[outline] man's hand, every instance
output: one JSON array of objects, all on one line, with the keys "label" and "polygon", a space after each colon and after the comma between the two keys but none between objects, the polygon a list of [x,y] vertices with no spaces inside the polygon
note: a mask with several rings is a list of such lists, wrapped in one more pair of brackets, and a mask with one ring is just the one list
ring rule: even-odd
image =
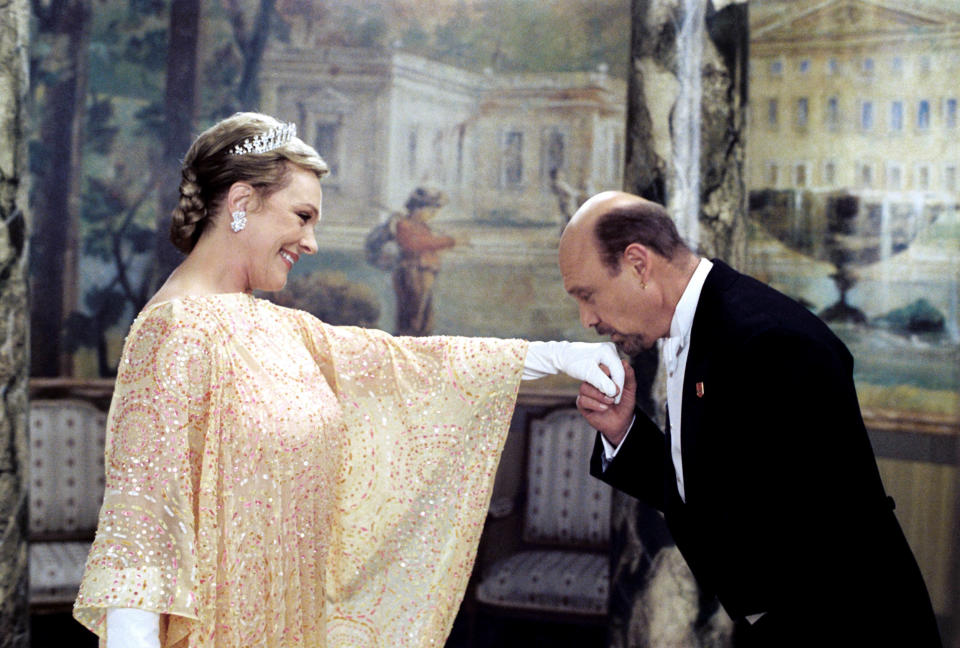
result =
[{"label": "man's hand", "polygon": [[622,361],[624,372],[624,383],[619,403],[587,382],[581,383],[576,403],[579,411],[594,428],[601,432],[612,445],[617,446],[623,439],[634,416],[637,383],[634,371],[627,361]]}]

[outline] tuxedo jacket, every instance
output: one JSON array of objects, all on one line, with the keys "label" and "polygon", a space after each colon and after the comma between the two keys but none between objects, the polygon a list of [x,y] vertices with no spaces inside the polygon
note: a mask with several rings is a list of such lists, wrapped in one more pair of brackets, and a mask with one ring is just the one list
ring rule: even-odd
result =
[{"label": "tuxedo jacket", "polygon": [[853,358],[844,345],[822,321],[792,299],[714,259],[698,303],[691,332],[682,394],[681,445],[685,501],[680,499],[670,451],[669,419],[663,432],[641,410],[614,460],[603,471],[599,435],[591,462],[591,474],[661,510],[674,539],[703,590],[716,595],[734,620],[758,613],[803,619],[834,618],[883,629],[885,637],[902,630],[914,646],[936,645],[936,622],[920,571],[893,512],[893,502],[885,493],[859,407],[853,380]]}]

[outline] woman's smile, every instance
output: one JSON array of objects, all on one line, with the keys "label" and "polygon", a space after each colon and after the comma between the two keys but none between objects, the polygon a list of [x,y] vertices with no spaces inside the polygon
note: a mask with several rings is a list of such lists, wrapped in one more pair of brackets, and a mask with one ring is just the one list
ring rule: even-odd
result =
[{"label": "woman's smile", "polygon": [[281,249],[280,251],[280,255],[282,258],[288,265],[291,269],[297,261],[299,257],[294,253],[288,252],[287,250]]}]

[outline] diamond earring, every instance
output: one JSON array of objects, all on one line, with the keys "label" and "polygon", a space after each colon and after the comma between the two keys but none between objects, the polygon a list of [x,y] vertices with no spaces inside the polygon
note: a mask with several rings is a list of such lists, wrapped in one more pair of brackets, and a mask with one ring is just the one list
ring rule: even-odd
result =
[{"label": "diamond earring", "polygon": [[231,227],[234,232],[239,232],[245,228],[247,221],[246,216],[246,212],[242,210],[232,212],[231,216],[232,218]]}]

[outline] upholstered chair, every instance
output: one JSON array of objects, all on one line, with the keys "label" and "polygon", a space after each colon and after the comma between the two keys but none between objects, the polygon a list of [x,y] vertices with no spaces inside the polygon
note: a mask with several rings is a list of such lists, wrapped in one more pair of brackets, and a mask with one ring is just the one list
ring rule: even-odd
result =
[{"label": "upholstered chair", "polygon": [[30,603],[32,612],[59,611],[70,608],[77,593],[85,562],[93,537],[104,490],[104,453],[106,414],[88,402],[71,399],[42,399],[31,401],[29,421],[29,545]]},{"label": "upholstered chair", "polygon": [[563,408],[529,422],[526,467],[525,501],[522,506],[522,544],[516,552],[501,558],[482,570],[475,585],[474,596],[479,618],[506,615],[540,619],[550,621],[606,624],[609,577],[608,553],[611,493],[610,487],[589,475],[589,460],[597,434],[574,408]]}]

